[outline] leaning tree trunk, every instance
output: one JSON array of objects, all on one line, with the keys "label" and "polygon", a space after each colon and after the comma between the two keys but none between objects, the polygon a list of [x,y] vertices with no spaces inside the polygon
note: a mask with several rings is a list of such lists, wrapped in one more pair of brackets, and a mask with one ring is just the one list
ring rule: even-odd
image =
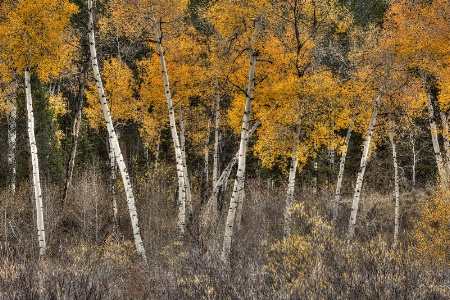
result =
[{"label": "leaning tree trunk", "polygon": [[25,87],[26,99],[27,115],[28,131],[30,148],[32,164],[33,182],[34,194],[36,206],[36,212],[37,226],[39,245],[39,252],[41,257],[45,255],[46,251],[46,243],[44,223],[43,202],[42,196],[40,179],[39,172],[39,164],[38,160],[37,147],[35,138],[34,127],[34,116],[32,102],[31,86],[30,77],[30,72],[29,68],[25,68]]},{"label": "leaning tree trunk", "polygon": [[446,162],[447,172],[450,172],[450,149],[449,132],[449,128],[448,119],[444,112],[440,111],[440,115],[442,124],[442,133],[444,145],[445,153],[445,158]]},{"label": "leaning tree trunk", "polygon": [[389,135],[390,142],[392,147],[393,162],[394,168],[394,178],[395,202],[394,233],[394,248],[396,248],[398,244],[399,226],[399,199],[400,201],[399,194],[399,178],[398,171],[397,156],[396,145],[392,132],[390,132]]},{"label": "leaning tree trunk", "polygon": [[88,0],[89,24],[89,39],[91,60],[94,76],[105,120],[108,133],[111,137],[111,143],[121,175],[126,195],[128,208],[130,216],[134,239],[137,252],[142,258],[146,264],[147,263],[147,259],[139,228],[137,212],[130,178],[122,155],[117,136],[114,129],[106,98],[98,65],[95,41],[94,23],[93,14],[92,0]]},{"label": "leaning tree trunk", "polygon": [[371,141],[375,125],[379,107],[381,99],[381,94],[379,94],[376,99],[369,125],[364,144],[363,153],[361,158],[360,167],[358,174],[355,190],[352,203],[352,208],[349,223],[348,235],[348,239],[351,240],[354,235],[356,219],[359,205],[364,175],[367,163],[367,159],[369,151]]},{"label": "leaning tree trunk", "polygon": [[[238,161],[239,157],[239,151],[238,151],[223,171],[221,175],[217,180],[216,184],[213,189],[211,196],[204,205],[200,213],[199,223],[200,231],[200,236],[202,240],[208,242],[208,240],[216,236],[216,226],[218,222],[219,216],[218,208],[219,204],[218,196],[220,191],[225,192],[226,190],[226,184],[231,174],[231,172],[234,166]],[[252,127],[249,131],[248,135],[248,139],[252,136],[261,123],[259,119]],[[212,244],[213,248],[216,246]]]},{"label": "leaning tree trunk", "polygon": [[238,196],[241,190],[245,188],[244,184],[246,163],[246,153],[248,141],[249,119],[250,121],[251,106],[254,90],[255,71],[257,54],[251,46],[250,49],[250,64],[248,88],[246,94],[246,101],[242,124],[241,138],[240,143],[239,151],[238,168],[231,198],[227,217],[226,221],[222,252],[221,257],[222,261],[229,264],[229,258],[231,250],[232,237],[234,232],[235,219],[236,215],[236,209],[239,201]]},{"label": "leaning tree trunk", "polygon": [[438,137],[438,132],[436,123],[435,118],[435,113],[433,103],[438,103],[435,100],[435,95],[433,94],[432,79],[423,72],[419,73],[421,74],[423,80],[427,97],[428,116],[429,118],[430,130],[434,152],[439,176],[442,181],[445,177],[445,169],[440,148]]},{"label": "leaning tree trunk", "polygon": [[341,156],[340,160],[340,164],[337,183],[334,198],[332,212],[332,226],[335,227],[337,221],[339,204],[341,195],[341,190],[344,173],[345,167],[345,162],[349,144],[350,139],[353,128],[353,120],[352,120],[348,128],[344,144],[344,150]]},{"label": "leaning tree trunk", "polygon": [[164,88],[169,114],[169,118],[171,133],[174,145],[176,161],[178,182],[179,194],[178,215],[178,232],[180,240],[184,236],[186,221],[186,206],[187,190],[186,179],[184,172],[182,153],[180,142],[176,126],[175,116],[170,89],[169,82],[164,53],[162,46],[162,42],[157,21],[153,16],[151,20],[156,42],[157,50],[160,60],[164,84]]},{"label": "leaning tree trunk", "polygon": [[292,159],[289,174],[288,185],[286,195],[286,200],[284,216],[284,236],[285,238],[289,237],[290,233],[290,228],[292,215],[292,211],[294,200],[295,183],[297,170],[298,161],[298,157],[299,135],[300,134],[299,130],[299,126],[297,126],[296,134],[295,135],[292,155]]},{"label": "leaning tree trunk", "polygon": [[11,106],[11,112],[7,115],[8,131],[8,164],[10,171],[10,190],[12,194],[15,194],[16,188],[16,155],[17,133],[16,128],[17,120],[16,122],[17,112],[17,104],[16,97],[18,85],[16,77],[14,80],[14,88],[8,96],[8,99]]},{"label": "leaning tree trunk", "polygon": [[69,158],[67,163],[65,183],[64,191],[63,196],[63,203],[65,203],[67,199],[68,195],[69,189],[72,183],[73,173],[74,168],[77,149],[79,132],[81,127],[82,119],[82,111],[84,103],[84,90],[86,78],[86,69],[83,65],[83,78],[79,86],[79,90],[78,90],[76,111],[74,121],[72,125],[72,141]]}]

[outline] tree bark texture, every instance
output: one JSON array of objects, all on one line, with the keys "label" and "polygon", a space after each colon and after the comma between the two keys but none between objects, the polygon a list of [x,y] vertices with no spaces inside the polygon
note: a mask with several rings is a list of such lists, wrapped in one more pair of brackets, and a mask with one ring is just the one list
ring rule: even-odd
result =
[{"label": "tree bark texture", "polygon": [[91,62],[98,92],[108,133],[111,137],[111,142],[118,167],[120,171],[126,195],[128,208],[131,220],[132,227],[135,245],[137,252],[142,258],[145,263],[147,263],[147,258],[143,242],[141,237],[134,197],[131,182],[122,154],[117,136],[115,132],[107,102],[99,69],[95,42],[94,21],[92,0],[88,0],[89,24],[88,22],[89,30],[89,42],[90,46]]},{"label": "tree bark texture", "polygon": [[184,235],[186,223],[186,195],[187,191],[186,180],[184,173],[183,160],[182,152],[177,130],[175,116],[170,89],[169,82],[165,59],[158,23],[153,16],[151,20],[155,38],[156,44],[161,66],[164,85],[164,90],[169,113],[169,118],[171,133],[174,145],[176,161],[178,182],[179,193],[178,216],[178,231],[180,240]]},{"label": "tree bark texture", "polygon": [[361,197],[361,192],[363,183],[364,175],[367,163],[367,159],[369,151],[371,141],[373,134],[380,103],[381,101],[381,93],[376,98],[372,114],[369,124],[368,129],[364,143],[364,146],[360,164],[360,168],[358,174],[352,204],[351,214],[350,216],[348,234],[348,239],[351,240],[354,236],[356,220],[359,205]]},{"label": "tree bark texture", "polygon": [[30,71],[27,67],[25,70],[25,88],[26,98],[27,116],[28,132],[31,156],[32,166],[32,172],[34,195],[36,207],[36,213],[37,227],[39,246],[39,253],[41,257],[45,256],[46,250],[46,241],[44,223],[44,212],[39,170],[38,152],[36,142],[35,136],[34,115],[32,101],[31,86],[30,75]]},{"label": "tree bark texture", "polygon": [[231,250],[232,238],[234,232],[234,228],[236,216],[236,209],[237,211],[239,193],[245,188],[244,184],[246,161],[246,153],[248,141],[249,125],[254,88],[256,61],[257,54],[251,46],[250,49],[250,65],[248,85],[246,96],[246,103],[243,117],[241,134],[237,172],[236,178],[233,189],[226,221],[224,237],[221,258],[223,262],[228,263]]}]

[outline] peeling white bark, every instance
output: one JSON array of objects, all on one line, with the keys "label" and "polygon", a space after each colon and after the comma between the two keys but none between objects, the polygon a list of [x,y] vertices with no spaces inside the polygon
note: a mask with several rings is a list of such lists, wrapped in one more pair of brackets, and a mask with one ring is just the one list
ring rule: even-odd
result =
[{"label": "peeling white bark", "polygon": [[34,128],[34,117],[32,101],[31,87],[30,76],[30,72],[27,67],[25,70],[25,88],[26,98],[27,116],[28,132],[31,156],[32,164],[32,172],[34,193],[36,208],[37,230],[38,234],[39,248],[39,253],[41,257],[45,255],[46,251],[46,240],[45,236],[43,204],[39,171],[39,166],[37,148],[35,137]]},{"label": "peeling white bark", "polygon": [[369,124],[368,129],[366,136],[362,155],[355,190],[352,203],[352,208],[349,222],[348,237],[349,241],[353,238],[354,234],[357,214],[359,205],[365,170],[366,168],[368,155],[371,141],[375,125],[381,99],[381,93],[376,98],[372,114]]},{"label": "peeling white bark", "polygon": [[248,134],[252,100],[253,100],[255,75],[256,61],[256,54],[253,48],[250,46],[250,65],[248,85],[246,96],[246,103],[243,117],[238,163],[238,168],[236,178],[233,189],[226,221],[224,237],[221,258],[224,263],[229,263],[229,257],[231,249],[232,238],[234,231],[236,212],[239,200],[238,195],[245,187],[244,182],[245,178],[246,158],[246,153],[248,141]]},{"label": "peeling white bark", "polygon": [[117,136],[113,125],[112,120],[107,103],[98,64],[95,42],[94,22],[93,13],[93,0],[88,0],[89,24],[88,22],[89,32],[89,42],[90,46],[91,62],[98,92],[108,133],[111,137],[111,143],[121,175],[126,195],[128,208],[131,220],[132,227],[135,245],[137,252],[142,258],[145,263],[147,263],[147,259],[139,228],[137,212],[131,182],[122,154]]}]

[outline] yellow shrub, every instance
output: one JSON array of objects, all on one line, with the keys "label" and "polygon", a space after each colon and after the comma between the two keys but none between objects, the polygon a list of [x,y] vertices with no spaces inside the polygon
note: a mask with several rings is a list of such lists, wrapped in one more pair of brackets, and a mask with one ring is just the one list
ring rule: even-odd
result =
[{"label": "yellow shrub", "polygon": [[450,188],[441,186],[436,192],[433,198],[428,202],[423,204],[421,211],[421,215],[420,220],[417,224],[415,231],[415,235],[417,243],[417,250],[421,253],[431,262],[442,264],[450,265]]}]

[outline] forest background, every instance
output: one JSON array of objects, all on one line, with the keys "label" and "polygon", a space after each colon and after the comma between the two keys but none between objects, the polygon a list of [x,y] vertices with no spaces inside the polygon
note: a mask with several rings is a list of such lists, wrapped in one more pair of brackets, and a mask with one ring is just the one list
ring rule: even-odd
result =
[{"label": "forest background", "polygon": [[5,299],[252,299],[448,299],[450,295],[450,142],[449,138],[450,96],[450,2],[442,0],[397,1],[325,0],[101,0],[12,0],[0,3],[0,251],[0,298]]}]

